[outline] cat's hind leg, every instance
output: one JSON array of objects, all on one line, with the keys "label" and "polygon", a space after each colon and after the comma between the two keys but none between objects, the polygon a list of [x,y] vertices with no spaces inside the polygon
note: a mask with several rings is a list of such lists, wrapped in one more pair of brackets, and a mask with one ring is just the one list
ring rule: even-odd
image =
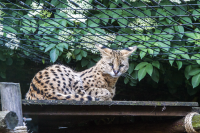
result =
[{"label": "cat's hind leg", "polygon": [[99,88],[91,87],[93,88],[89,88],[85,90],[87,94],[91,96],[99,99],[99,101],[112,101],[112,95],[111,94],[107,89],[103,88]]}]

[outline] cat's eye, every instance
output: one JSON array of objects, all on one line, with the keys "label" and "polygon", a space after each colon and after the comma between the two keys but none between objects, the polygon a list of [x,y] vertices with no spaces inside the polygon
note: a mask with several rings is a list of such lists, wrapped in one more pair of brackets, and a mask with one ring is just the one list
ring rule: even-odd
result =
[{"label": "cat's eye", "polygon": [[111,63],[107,63],[110,65],[108,66],[113,66],[113,64]]},{"label": "cat's eye", "polygon": [[120,67],[123,67],[125,65],[121,64]]}]

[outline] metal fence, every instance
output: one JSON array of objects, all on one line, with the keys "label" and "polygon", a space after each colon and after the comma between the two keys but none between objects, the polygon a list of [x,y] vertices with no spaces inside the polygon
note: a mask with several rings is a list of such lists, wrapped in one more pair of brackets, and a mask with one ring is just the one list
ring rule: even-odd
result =
[{"label": "metal fence", "polygon": [[[200,14],[200,1],[198,0],[193,1],[185,0],[100,0],[46,0],[34,1],[29,0],[25,1],[19,1],[3,0],[0,4],[0,37],[0,49],[12,49],[17,55],[37,61],[45,60],[50,61],[49,53],[58,51],[57,55],[58,57],[65,51],[67,59],[71,57],[74,50],[81,49],[90,54],[98,54],[94,46],[95,43],[101,44],[114,49],[122,49],[126,47],[138,45],[138,50],[131,56],[131,60],[136,60],[139,62],[146,60],[151,60],[182,61],[186,64],[198,64],[200,59],[199,44],[200,34],[199,30],[200,26],[199,20]],[[53,51],[55,48],[57,51]],[[84,53],[82,55],[84,58]]]}]

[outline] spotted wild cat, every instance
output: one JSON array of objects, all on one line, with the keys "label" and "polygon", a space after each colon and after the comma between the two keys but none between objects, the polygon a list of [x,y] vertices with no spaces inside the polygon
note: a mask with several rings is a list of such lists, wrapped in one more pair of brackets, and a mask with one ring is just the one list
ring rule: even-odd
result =
[{"label": "spotted wild cat", "polygon": [[125,73],[129,67],[128,58],[137,48],[136,46],[132,47],[122,50],[113,50],[105,47],[101,45],[96,45],[97,49],[101,52],[102,57],[96,65],[88,69],[81,72],[76,72],[69,68],[63,65],[58,65],[56,64],[46,68],[38,72],[32,80],[28,93],[26,95],[26,99],[31,100],[67,100],[88,101],[93,101],[97,100],[104,101],[111,101],[115,94],[116,89],[115,85],[117,81],[121,74]]}]

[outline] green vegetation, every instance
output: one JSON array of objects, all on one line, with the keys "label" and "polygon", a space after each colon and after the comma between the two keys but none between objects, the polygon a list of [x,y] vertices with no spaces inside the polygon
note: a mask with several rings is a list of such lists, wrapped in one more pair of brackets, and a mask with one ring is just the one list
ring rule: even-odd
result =
[{"label": "green vegetation", "polygon": [[[199,23],[200,9],[199,5],[193,6],[161,6],[165,5],[180,5],[186,2],[177,0],[161,0],[159,4],[161,7],[157,6],[153,8],[146,8],[144,2],[150,5],[157,5],[147,0],[140,1],[132,0],[127,0],[128,4],[120,0],[98,0],[98,2],[91,0],[79,1],[81,0],[72,0],[80,6],[78,7],[66,0],[47,0],[47,2],[40,0],[35,2],[28,0],[23,4],[17,2],[13,4],[7,2],[3,0],[1,3],[0,18],[0,36],[7,41],[0,40],[0,45],[4,45],[4,47],[0,46],[0,78],[6,78],[6,67],[17,63],[23,65],[24,63],[23,58],[18,54],[20,53],[28,57],[34,57],[34,53],[29,51],[30,49],[39,51],[48,55],[52,64],[58,60],[64,63],[76,62],[76,69],[80,70],[88,68],[94,65],[100,58],[98,51],[94,47],[94,43],[100,43],[108,47],[116,49],[121,49],[125,47],[138,46],[137,55],[130,56],[130,67],[124,80],[124,83],[134,87],[145,78],[148,83],[153,85],[162,81],[168,88],[170,93],[176,93],[178,87],[187,87],[188,94],[193,95],[200,89],[200,59],[200,53],[199,41],[200,37],[199,26],[192,23]],[[200,4],[200,1],[186,1],[190,4]],[[40,57],[43,64],[47,63],[45,58]],[[117,26],[111,29],[107,28],[105,29],[101,28],[109,26]],[[25,9],[23,10],[8,10],[4,8],[17,9]],[[103,10],[84,10],[87,9],[95,9],[95,7]],[[141,7],[136,9],[130,7]],[[120,8],[118,9],[110,9],[108,8]],[[38,9],[36,10],[26,10],[28,9]]]}]

